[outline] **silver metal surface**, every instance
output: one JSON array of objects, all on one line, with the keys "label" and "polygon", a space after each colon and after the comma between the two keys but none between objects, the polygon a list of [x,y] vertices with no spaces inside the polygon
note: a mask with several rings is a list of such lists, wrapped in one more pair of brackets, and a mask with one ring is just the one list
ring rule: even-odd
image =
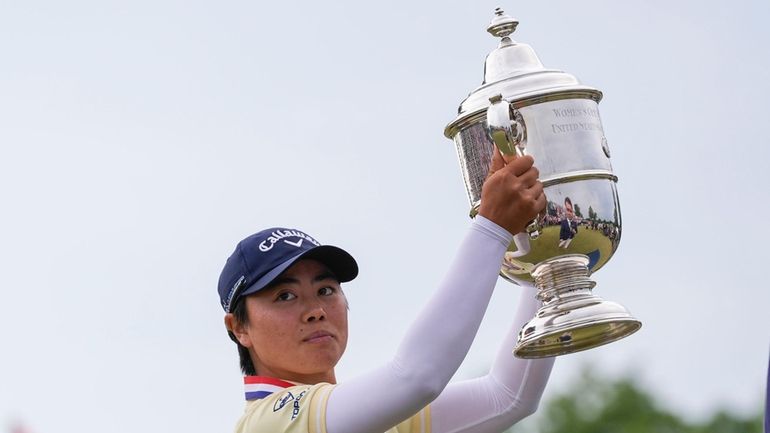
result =
[{"label": "silver metal surface", "polygon": [[[502,99],[502,95],[496,95],[489,99],[491,104],[487,110],[486,132],[493,142],[495,146],[502,154],[511,155],[523,156],[526,145],[526,125],[520,112],[513,107],[506,101]],[[525,229],[532,239],[537,239],[540,235],[540,226],[536,220],[528,223]],[[506,28],[507,23],[504,22],[490,27],[501,27]],[[497,9],[498,14],[503,11]],[[500,32],[499,28],[494,34]]]},{"label": "silver metal surface", "polygon": [[617,249],[622,233],[621,216],[608,144],[604,134],[598,108],[602,95],[599,90],[580,84],[576,78],[563,72],[544,68],[531,47],[511,40],[509,36],[519,23],[498,9],[488,31],[501,39],[500,45],[486,57],[484,83],[461,103],[457,117],[445,128],[445,135],[454,140],[473,216],[477,213],[481,197],[481,188],[489,170],[493,152],[528,154],[534,157],[547,200],[546,210],[527,228],[527,233],[517,234],[505,255],[501,276],[514,283],[533,282],[538,289],[538,297],[545,303],[534,319],[523,327],[515,352],[517,356],[531,358],[560,355],[590,348],[616,340],[635,332],[642,324],[618,304],[604,301],[592,294],[593,283],[589,276],[608,262]]},{"label": "silver metal surface", "polygon": [[591,293],[595,283],[589,279],[589,258],[583,255],[575,255],[565,255],[544,261],[535,266],[532,273],[539,288],[538,297],[544,303],[534,318],[520,330],[518,343],[514,349],[514,355],[525,358],[538,358],[571,353],[603,345],[630,335],[641,327],[641,322],[633,318],[624,307],[616,303],[605,301]]},{"label": "silver metal surface", "polygon": [[504,38],[514,32],[519,22],[505,13],[501,8],[495,8],[495,16],[487,28],[487,31],[494,36]]},{"label": "silver metal surface", "polygon": [[502,95],[497,95],[489,99],[491,104],[487,111],[487,120],[486,124],[488,136],[491,138],[495,145],[503,154],[523,156],[523,150],[526,146],[526,130],[523,118],[520,113],[507,102],[502,99]]}]

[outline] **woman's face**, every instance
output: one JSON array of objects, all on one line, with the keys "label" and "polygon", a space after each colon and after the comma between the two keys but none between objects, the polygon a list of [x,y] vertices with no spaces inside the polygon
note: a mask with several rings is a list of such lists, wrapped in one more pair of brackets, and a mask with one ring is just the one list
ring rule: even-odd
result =
[{"label": "woman's face", "polygon": [[336,278],[324,265],[314,260],[304,259],[295,263],[276,279],[271,286],[247,297],[245,301],[249,324],[242,325],[242,335],[236,334],[243,345],[248,347],[258,374],[302,383],[335,382],[334,368],[346,348],[348,334],[347,311],[347,302]]}]

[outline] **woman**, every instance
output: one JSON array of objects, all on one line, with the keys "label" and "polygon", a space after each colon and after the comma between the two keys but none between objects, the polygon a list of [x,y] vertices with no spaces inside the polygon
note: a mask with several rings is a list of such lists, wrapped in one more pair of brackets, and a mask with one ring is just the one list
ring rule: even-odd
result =
[{"label": "woman", "polygon": [[219,281],[219,295],[226,313],[224,322],[231,336],[238,344],[245,376],[247,406],[235,432],[348,433],[397,433],[500,432],[535,411],[551,370],[552,359],[528,360],[516,359],[511,353],[519,329],[538,307],[533,287],[524,287],[518,311],[488,376],[447,385],[468,351],[489,302],[505,252],[512,239],[511,233],[519,233],[547,204],[531,156],[507,160],[497,153],[482,191],[481,206],[443,282],[411,326],[392,359],[364,374],[337,384],[334,368],[347,344],[347,302],[339,284],[354,279],[358,271],[354,258],[339,248],[320,244],[304,232],[286,229],[268,229],[243,240],[228,260]]}]

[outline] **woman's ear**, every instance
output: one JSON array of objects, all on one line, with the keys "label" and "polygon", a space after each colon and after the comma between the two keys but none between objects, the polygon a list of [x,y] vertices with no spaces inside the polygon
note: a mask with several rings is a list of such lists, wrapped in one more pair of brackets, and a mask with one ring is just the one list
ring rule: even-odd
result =
[{"label": "woman's ear", "polygon": [[232,333],[240,344],[245,347],[251,347],[251,343],[248,332],[246,326],[242,323],[231,313],[226,313],[224,317],[224,323],[227,330]]}]

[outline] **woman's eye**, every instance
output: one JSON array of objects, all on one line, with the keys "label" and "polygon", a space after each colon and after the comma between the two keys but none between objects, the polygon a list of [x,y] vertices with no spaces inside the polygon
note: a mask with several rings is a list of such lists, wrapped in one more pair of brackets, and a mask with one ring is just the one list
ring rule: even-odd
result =
[{"label": "woman's eye", "polygon": [[324,287],[318,290],[319,295],[326,296],[332,295],[335,291],[336,290],[332,287]]},{"label": "woman's eye", "polygon": [[297,296],[290,292],[284,292],[280,294],[279,294],[276,299],[280,301],[287,301],[296,298],[296,297]]}]

